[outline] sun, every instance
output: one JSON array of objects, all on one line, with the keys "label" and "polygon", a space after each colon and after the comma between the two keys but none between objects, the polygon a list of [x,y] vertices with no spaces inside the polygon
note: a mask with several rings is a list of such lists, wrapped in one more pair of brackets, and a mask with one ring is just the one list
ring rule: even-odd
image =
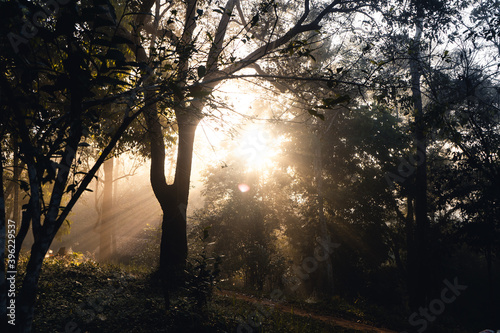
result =
[{"label": "sun", "polygon": [[261,169],[269,166],[272,162],[274,156],[278,153],[276,147],[272,144],[271,135],[266,130],[254,127],[243,130],[241,138],[239,141],[238,154],[244,162],[247,168],[252,169]]}]

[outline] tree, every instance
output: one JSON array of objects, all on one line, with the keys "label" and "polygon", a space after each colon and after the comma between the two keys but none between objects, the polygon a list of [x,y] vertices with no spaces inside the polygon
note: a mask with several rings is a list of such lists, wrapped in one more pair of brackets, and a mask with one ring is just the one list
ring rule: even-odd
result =
[{"label": "tree", "polygon": [[468,27],[469,33],[469,37],[473,40],[480,40],[482,39],[487,41],[497,49],[499,56],[500,54],[500,32],[499,28],[500,24],[500,2],[497,0],[492,1],[480,1],[474,4],[474,7],[471,14],[471,19],[474,24],[472,27]]},{"label": "tree", "polygon": [[[375,81],[381,89],[376,96],[392,104],[397,112],[403,110],[402,124],[409,126],[413,136],[413,147],[408,151],[410,163],[400,164],[402,169],[389,175],[391,184],[395,179],[402,184],[399,194],[405,197],[406,207],[402,211],[397,207],[401,221],[406,225],[407,268],[405,272],[409,294],[409,304],[412,309],[428,303],[434,280],[430,268],[430,263],[436,256],[430,256],[430,223],[431,208],[428,203],[428,195],[431,185],[428,180],[428,173],[430,166],[428,158],[429,149],[434,143],[429,136],[434,129],[427,116],[428,111],[432,106],[428,99],[430,92],[429,73],[445,59],[446,54],[436,52],[447,38],[445,29],[455,20],[459,20],[461,10],[466,5],[466,1],[424,1],[416,0],[399,7],[394,3],[387,3],[382,12],[388,25],[381,25],[383,31],[367,45],[368,54],[378,52],[382,57],[374,56],[375,60],[371,60]],[[411,31],[415,32],[413,36],[409,36]],[[389,78],[388,73],[395,76]]]},{"label": "tree", "polygon": [[[21,332],[30,332],[38,282],[44,257],[52,241],[74,205],[94,177],[98,169],[127,128],[152,101],[143,100],[138,105],[136,97],[148,88],[133,73],[144,65],[126,61],[125,55],[129,41],[115,35],[117,20],[114,7],[107,1],[84,3],[79,6],[55,6],[46,20],[38,20],[47,8],[30,1],[8,1],[1,4],[2,25],[1,30],[8,33],[2,34],[1,73],[0,79],[2,107],[2,172],[4,157],[15,153],[26,166],[29,181],[28,188],[29,202],[24,211],[16,245],[20,247],[25,236],[20,233],[31,225],[35,237],[21,290],[17,299],[17,329]],[[110,103],[118,103],[114,110],[119,122],[91,169],[86,172],[81,170],[79,156],[89,145],[87,141],[91,135],[101,136],[102,107]],[[1,293],[1,317],[5,318],[6,293]],[[50,187],[50,199],[42,190],[42,186]],[[1,289],[5,292],[5,274],[0,282]],[[1,237],[0,249],[5,247],[5,238]],[[9,270],[14,270],[17,264],[9,262]],[[7,146],[7,142],[19,142],[18,146]],[[164,90],[156,99],[170,94]],[[0,224],[2,228],[1,234],[5,234],[5,222]],[[2,208],[2,221],[5,221],[5,212]],[[70,200],[63,206],[65,196]]]},{"label": "tree", "polygon": [[454,218],[449,217],[449,223],[455,227],[455,239],[466,244],[483,256],[486,263],[486,272],[490,297],[491,320],[495,317],[493,270],[494,257],[498,254],[500,212],[497,210],[499,197],[498,185],[499,179],[498,165],[499,117],[498,72],[488,64],[484,64],[478,60],[485,50],[481,49],[474,50],[465,44],[452,53],[449,60],[454,65],[448,70],[444,69],[433,75],[433,107],[428,114],[439,127],[438,138],[448,143],[441,153],[447,162],[435,177],[451,179],[447,182],[437,181],[435,206],[446,212],[446,216],[454,215]]},{"label": "tree", "polygon": [[113,183],[114,179],[113,175],[114,163],[114,159],[113,157],[104,162],[103,166],[104,174],[103,196],[100,214],[99,228],[100,243],[99,252],[100,260],[104,261],[108,261],[112,258],[114,250],[113,247],[113,242],[114,232],[113,234],[114,223],[112,214],[113,204]]},{"label": "tree", "polygon": [[[212,10],[212,4],[191,0],[186,3],[172,2],[161,12],[161,2],[147,1],[140,5],[140,13],[154,13],[151,20],[149,15],[138,15],[135,20],[135,30],[136,56],[138,61],[148,63],[164,63],[160,49],[175,55],[175,61],[166,63],[163,69],[146,78],[154,81],[156,77],[170,77],[175,83],[176,93],[173,99],[163,104],[151,105],[145,113],[151,145],[151,184],[164,213],[160,260],[160,271],[164,284],[165,299],[168,305],[169,290],[182,273],[187,254],[186,215],[194,137],[198,123],[207,114],[204,108],[210,105],[208,97],[221,81],[234,77],[240,71],[286,47],[294,49],[294,40],[303,33],[318,30],[322,21],[333,13],[353,12],[371,3],[362,1],[357,2],[336,0],[325,4],[319,9],[311,9],[309,0],[281,5],[271,0],[258,3],[250,2],[245,9],[238,0],[228,0],[225,5]],[[160,116],[166,109],[174,113],[178,130],[178,151],[174,183],[168,185],[165,179],[165,152],[164,139]],[[280,17],[291,8],[300,9],[301,14],[287,21]],[[210,24],[203,19],[216,20],[215,30],[209,29]],[[147,52],[144,39],[150,47]],[[213,15],[221,16],[215,19]]]}]

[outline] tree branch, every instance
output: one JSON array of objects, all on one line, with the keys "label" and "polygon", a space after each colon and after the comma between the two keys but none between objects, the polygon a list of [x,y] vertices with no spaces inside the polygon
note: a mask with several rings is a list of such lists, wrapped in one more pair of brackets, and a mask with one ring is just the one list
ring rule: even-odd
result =
[{"label": "tree branch", "polygon": [[294,37],[304,32],[317,30],[320,28],[319,23],[328,13],[332,12],[332,9],[342,1],[338,0],[334,1],[324,8],[312,22],[305,25],[302,25],[310,14],[309,0],[305,0],[304,5],[304,12],[296,24],[285,34],[281,37],[273,41],[267,43],[251,53],[244,59],[228,66],[220,72],[214,74],[217,75],[224,75],[229,76],[257,61],[266,55],[276,50],[276,49],[290,41]]},{"label": "tree branch", "polygon": [[223,43],[224,39],[227,29],[230,18],[235,5],[240,0],[228,0],[223,14],[220,21],[216,32],[214,41],[208,54],[206,67],[207,71],[213,72],[217,70],[217,61],[223,49]]}]

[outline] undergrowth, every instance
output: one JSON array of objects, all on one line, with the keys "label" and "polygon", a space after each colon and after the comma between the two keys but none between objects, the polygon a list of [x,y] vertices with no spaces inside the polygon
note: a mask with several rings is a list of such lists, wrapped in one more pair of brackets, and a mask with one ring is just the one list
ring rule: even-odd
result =
[{"label": "undergrowth", "polygon": [[[268,316],[259,315],[254,304],[219,296],[212,297],[211,289],[215,283],[208,268],[214,266],[206,264],[206,257],[193,262],[190,267],[191,272],[185,287],[176,293],[171,308],[166,311],[158,281],[150,274],[110,265],[102,265],[77,253],[63,257],[47,258],[44,263],[38,291],[34,324],[34,332],[94,333],[99,332],[113,333],[134,332],[253,332],[257,333],[270,332],[356,332],[333,326],[323,322],[278,311],[271,311]],[[21,263],[19,270],[22,274],[24,264]]]}]

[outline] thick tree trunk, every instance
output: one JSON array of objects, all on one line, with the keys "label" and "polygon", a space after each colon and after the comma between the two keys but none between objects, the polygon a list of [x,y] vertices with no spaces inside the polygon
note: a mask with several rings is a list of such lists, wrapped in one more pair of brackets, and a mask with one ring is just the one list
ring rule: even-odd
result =
[{"label": "thick tree trunk", "polygon": [[160,265],[159,270],[163,285],[165,301],[168,307],[170,303],[170,291],[176,287],[180,281],[185,267],[187,255],[186,212],[188,202],[190,178],[195,134],[198,123],[202,119],[198,115],[198,109],[193,108],[176,110],[176,115],[178,127],[178,150],[174,183],[170,185],[166,184],[165,171],[165,150],[162,131],[155,106],[148,110],[146,114],[151,146],[151,182],[155,195],[161,206],[163,214],[160,254]]},{"label": "thick tree trunk", "polygon": [[104,182],[103,197],[100,220],[100,230],[99,234],[100,238],[100,247],[99,256],[101,261],[108,261],[112,259],[113,255],[112,247],[113,229],[114,227],[112,210],[113,192],[113,177],[114,159],[113,157],[103,162],[104,176]]}]

